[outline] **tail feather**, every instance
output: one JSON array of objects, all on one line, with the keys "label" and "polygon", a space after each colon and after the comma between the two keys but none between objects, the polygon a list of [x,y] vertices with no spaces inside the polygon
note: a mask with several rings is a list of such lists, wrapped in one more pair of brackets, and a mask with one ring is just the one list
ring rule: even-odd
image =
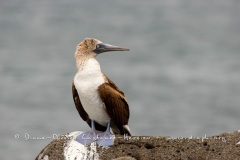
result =
[{"label": "tail feather", "polygon": [[131,136],[130,129],[128,125],[125,125],[123,126],[124,134],[127,135]]},{"label": "tail feather", "polygon": [[118,127],[113,123],[111,123],[111,128],[114,134],[126,135],[131,136],[130,129],[128,125],[123,125],[122,127]]}]

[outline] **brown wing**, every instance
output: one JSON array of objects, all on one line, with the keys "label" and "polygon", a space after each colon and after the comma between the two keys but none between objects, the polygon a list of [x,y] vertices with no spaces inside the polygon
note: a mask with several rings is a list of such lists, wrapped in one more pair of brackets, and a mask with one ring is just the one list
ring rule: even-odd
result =
[{"label": "brown wing", "polygon": [[[88,115],[84,109],[82,105],[77,91],[75,87],[74,82],[72,82],[72,92],[73,98],[76,108],[77,109],[79,114],[83,120],[87,122],[90,127],[91,127],[91,120]],[[105,131],[106,129],[106,127],[101,125],[96,122],[95,123],[95,129],[99,131]]]},{"label": "brown wing", "polygon": [[104,103],[106,107],[106,110],[112,122],[116,125],[122,135],[123,134],[125,133],[124,125],[126,125],[128,124],[129,114],[129,107],[124,95],[123,92],[120,91],[112,81],[109,82],[111,83],[105,83],[99,86],[98,91],[102,100]]},{"label": "brown wing", "polygon": [[123,95],[121,96],[125,96],[123,92],[109,79],[105,74],[104,76],[108,83],[112,88],[116,90],[121,94]]}]

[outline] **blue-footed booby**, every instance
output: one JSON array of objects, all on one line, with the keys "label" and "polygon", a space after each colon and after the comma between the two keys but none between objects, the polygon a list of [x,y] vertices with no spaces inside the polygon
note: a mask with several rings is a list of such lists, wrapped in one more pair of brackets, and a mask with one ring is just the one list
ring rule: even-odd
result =
[{"label": "blue-footed booby", "polygon": [[[105,136],[109,138],[111,136],[110,131],[110,126],[114,134],[131,135],[130,130],[128,126],[129,112],[129,107],[127,101],[123,92],[105,75],[101,71],[100,65],[96,59],[96,56],[103,52],[116,51],[129,51],[129,49],[111,45],[102,43],[102,42],[96,39],[90,38],[86,38],[81,42],[77,45],[75,55],[76,64],[77,72],[75,76],[72,84],[72,88],[73,98],[76,108],[83,120],[87,122],[92,129],[91,131],[79,136],[76,140],[81,143],[88,144],[96,140],[96,136]],[[97,144],[104,146],[112,145],[112,141],[100,142]],[[107,131],[105,132],[99,132],[101,131]]]}]

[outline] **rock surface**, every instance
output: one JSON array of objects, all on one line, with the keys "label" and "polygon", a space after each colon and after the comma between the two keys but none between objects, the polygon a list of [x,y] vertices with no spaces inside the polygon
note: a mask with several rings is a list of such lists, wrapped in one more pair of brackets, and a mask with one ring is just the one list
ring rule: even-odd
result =
[{"label": "rock surface", "polygon": [[115,138],[114,145],[106,148],[100,147],[93,143],[89,146],[85,146],[75,141],[76,136],[77,136],[82,132],[74,132],[64,135],[60,136],[47,145],[39,154],[35,160],[62,159],[72,160],[89,159],[97,159],[132,160],[136,160],[167,159],[171,160],[174,159],[203,160],[207,159],[222,160],[240,160],[240,131],[230,133],[224,133],[216,136],[206,137],[177,137],[175,138],[169,137],[133,136],[129,137],[125,136],[118,136]]}]

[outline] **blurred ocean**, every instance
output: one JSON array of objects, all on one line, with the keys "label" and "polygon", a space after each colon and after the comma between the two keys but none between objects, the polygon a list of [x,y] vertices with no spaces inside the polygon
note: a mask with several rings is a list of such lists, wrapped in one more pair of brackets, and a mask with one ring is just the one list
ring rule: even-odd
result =
[{"label": "blurred ocean", "polygon": [[39,1],[25,0],[0,0],[0,126],[0,159],[16,159],[21,160],[34,159],[38,154],[52,139],[40,140],[31,140],[27,138],[50,137],[55,134],[62,134],[79,130],[90,130],[78,115],[73,102],[71,92],[71,83],[76,71],[74,58],[75,46],[86,37],[92,37],[97,38],[106,43],[130,48],[131,52],[122,52],[106,53],[98,56],[103,72],[111,78],[125,93],[129,102],[131,114],[129,126],[134,135],[184,136],[186,137],[209,136],[240,129],[240,17],[240,1],[234,0],[209,0],[195,1],[187,0],[149,1],[139,0],[103,1],[91,0],[85,1],[43,0]]}]

